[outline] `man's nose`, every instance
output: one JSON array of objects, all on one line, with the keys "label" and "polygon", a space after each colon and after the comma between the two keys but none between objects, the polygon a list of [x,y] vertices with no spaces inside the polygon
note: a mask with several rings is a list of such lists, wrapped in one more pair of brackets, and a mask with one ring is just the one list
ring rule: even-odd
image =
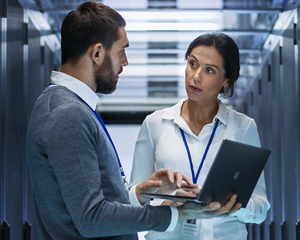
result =
[{"label": "man's nose", "polygon": [[128,61],[126,53],[125,56],[122,62],[122,67],[125,66],[127,66],[129,64]]}]

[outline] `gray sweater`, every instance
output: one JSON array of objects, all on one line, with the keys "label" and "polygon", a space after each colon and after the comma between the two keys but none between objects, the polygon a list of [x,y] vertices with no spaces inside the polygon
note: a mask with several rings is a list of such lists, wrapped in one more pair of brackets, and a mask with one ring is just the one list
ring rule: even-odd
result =
[{"label": "gray sweater", "polygon": [[134,207],[130,205],[127,191],[124,186],[120,173],[117,159],[111,144],[98,120],[90,108],[76,95],[66,87],[57,86],[46,89],[37,100],[31,116],[27,133],[26,148],[35,203],[39,234],[41,240],[55,239],[59,240],[94,239],[120,239],[133,240],[138,238],[136,232],[150,230],[165,231],[169,226],[171,219],[171,212],[169,207],[162,206],[158,207],[149,206],[141,207]]}]

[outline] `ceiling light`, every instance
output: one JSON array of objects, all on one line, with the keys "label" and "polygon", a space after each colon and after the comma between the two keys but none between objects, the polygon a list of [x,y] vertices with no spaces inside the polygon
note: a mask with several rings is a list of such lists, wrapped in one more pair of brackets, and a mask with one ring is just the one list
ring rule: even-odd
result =
[{"label": "ceiling light", "polygon": [[217,30],[221,30],[221,28],[220,24],[214,23],[204,23],[200,22],[192,23],[175,23],[177,22],[171,23],[170,22],[166,23],[145,22],[136,23],[138,22],[128,22],[125,28],[127,32],[128,31],[206,31],[210,30],[214,31]]},{"label": "ceiling light", "polygon": [[119,12],[123,17],[127,21],[168,21],[172,20],[177,21],[197,21],[202,20],[200,21],[205,21],[218,18],[220,17],[220,13],[216,12],[198,11],[153,11],[150,10],[146,11],[119,11]]}]

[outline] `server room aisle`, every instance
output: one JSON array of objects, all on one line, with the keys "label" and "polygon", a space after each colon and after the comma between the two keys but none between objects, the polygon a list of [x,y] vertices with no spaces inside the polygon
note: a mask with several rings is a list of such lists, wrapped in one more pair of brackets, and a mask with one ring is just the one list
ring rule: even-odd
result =
[{"label": "server room aisle", "polygon": [[[247,224],[250,240],[300,240],[300,70],[300,0],[217,0],[211,1],[169,0],[165,1],[155,0],[101,0],[105,3],[127,14],[128,19],[132,19],[133,15],[148,18],[149,27],[152,20],[150,12],[154,12],[162,18],[176,13],[177,18],[169,25],[180,22],[186,11],[191,14],[199,21],[203,15],[208,21],[206,5],[216,6],[208,16],[226,16],[223,28],[215,31],[226,33],[236,39],[241,50],[241,76],[237,83],[234,97],[229,103],[231,107],[255,119],[260,136],[262,147],[273,150],[265,169],[267,193],[271,206],[266,220],[261,224]],[[48,85],[51,71],[60,69],[60,49],[59,28],[56,24],[72,7],[84,1],[78,0],[0,0],[0,54],[0,223],[0,240],[38,240],[33,198],[25,152],[25,137],[30,114],[37,97]],[[142,119],[157,107],[172,105],[179,99],[184,97],[184,70],[185,66],[184,55],[187,44],[204,30],[135,30],[128,24],[128,35],[131,42],[128,50],[129,64],[121,75],[117,91],[110,96],[101,96],[100,103],[104,121],[108,127],[124,165],[125,171],[129,179],[134,146]],[[142,240],[145,233],[139,233]],[[216,23],[220,23],[220,19],[216,18]],[[131,26],[141,26],[135,23]],[[267,23],[268,29],[262,23]]]}]

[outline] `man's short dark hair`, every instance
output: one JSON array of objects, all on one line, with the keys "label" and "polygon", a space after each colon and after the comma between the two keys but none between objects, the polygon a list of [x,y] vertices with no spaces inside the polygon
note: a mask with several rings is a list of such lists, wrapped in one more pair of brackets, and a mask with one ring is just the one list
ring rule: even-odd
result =
[{"label": "man's short dark hair", "polygon": [[122,16],[110,7],[95,1],[90,1],[81,4],[75,9],[68,13],[62,24],[61,31],[61,49],[62,65],[68,61],[76,62],[87,50],[92,44],[101,43],[106,49],[110,49],[113,43],[119,38],[118,33],[119,27],[125,27],[126,23]]}]

